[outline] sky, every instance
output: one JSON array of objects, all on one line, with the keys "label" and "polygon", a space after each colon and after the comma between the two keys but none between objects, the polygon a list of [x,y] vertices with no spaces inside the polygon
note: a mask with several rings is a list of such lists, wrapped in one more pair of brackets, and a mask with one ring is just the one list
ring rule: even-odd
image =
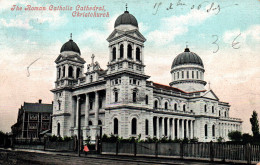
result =
[{"label": "sky", "polygon": [[[251,126],[249,120],[253,110],[257,111],[260,116],[260,46],[260,0],[235,0],[231,1],[225,0],[206,1],[202,0],[189,1],[185,0],[130,0],[126,1],[112,0],[6,0],[0,0],[0,130],[7,132],[11,131],[10,127],[16,122],[18,110],[24,102],[38,102],[39,98],[45,103],[51,103],[54,95],[49,91],[54,88],[54,83],[56,74],[55,61],[63,44],[69,40],[70,34],[81,50],[81,55],[87,63],[91,63],[91,54],[95,54],[95,60],[99,62],[102,68],[106,70],[108,59],[108,44],[106,40],[113,30],[116,18],[126,10],[125,6],[127,2],[128,11],[136,17],[140,31],[146,39],[144,51],[145,73],[151,76],[150,80],[163,84],[169,84],[171,80],[170,69],[172,62],[177,55],[184,51],[186,45],[203,59],[205,71],[205,81],[210,82],[210,87],[222,101],[231,103],[230,116],[243,119],[243,132],[251,133]],[[105,11],[96,11],[102,13],[108,13],[108,17],[73,17],[73,13],[78,5],[93,7],[104,7]],[[55,6],[72,7],[72,11],[52,11],[48,9],[51,5]],[[28,4],[34,7],[47,7],[46,11],[25,10]],[[22,10],[12,10],[13,4]],[[90,11],[77,11],[81,13]],[[209,89],[208,85],[204,88]]]}]

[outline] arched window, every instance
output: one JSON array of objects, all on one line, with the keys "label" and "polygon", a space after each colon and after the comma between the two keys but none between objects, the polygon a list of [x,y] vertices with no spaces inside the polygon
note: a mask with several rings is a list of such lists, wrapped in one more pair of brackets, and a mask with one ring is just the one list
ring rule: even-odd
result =
[{"label": "arched window", "polygon": [[140,48],[136,48],[136,60],[140,61],[141,60],[140,53]]},{"label": "arched window", "polygon": [[219,116],[221,116],[221,112],[219,110]]},{"label": "arched window", "polygon": [[102,121],[100,120],[98,120],[98,125],[102,125]]},{"label": "arched window", "polygon": [[124,47],[122,43],[120,46],[120,58],[123,58],[124,54]]},{"label": "arched window", "polygon": [[204,127],[205,131],[205,137],[209,136],[208,135],[208,130],[207,125],[206,123]]},{"label": "arched window", "polygon": [[154,102],[154,108],[157,109],[158,107],[158,101],[156,99]]},{"label": "arched window", "polygon": [[134,118],[132,120],[132,127],[131,131],[132,135],[136,135],[137,127],[137,120],[138,119]]},{"label": "arched window", "polygon": [[213,125],[212,128],[212,136],[215,137],[215,125]]},{"label": "arched window", "polygon": [[214,113],[214,106],[212,106],[212,113]]},{"label": "arched window", "polygon": [[89,121],[89,126],[92,126],[92,121]]},{"label": "arched window", "polygon": [[207,105],[205,103],[204,107],[204,111],[207,112]]},{"label": "arched window", "polygon": [[136,102],[138,100],[136,98],[137,94],[134,90],[133,95],[133,102]]},{"label": "arched window", "polygon": [[65,66],[63,66],[63,77],[65,77]]},{"label": "arched window", "polygon": [[69,66],[69,75],[67,76],[72,77],[73,77],[73,67],[71,66]]},{"label": "arched window", "polygon": [[116,60],[116,48],[114,47],[112,51],[112,61],[115,60]]},{"label": "arched window", "polygon": [[115,93],[115,102],[118,102],[118,91],[115,91],[114,95]]},{"label": "arched window", "polygon": [[149,123],[147,119],[145,121],[145,135],[148,135],[149,133]]},{"label": "arched window", "polygon": [[58,100],[58,110],[61,110],[61,102],[62,101]]},{"label": "arched window", "polygon": [[89,105],[89,109],[92,110],[93,108],[93,100],[90,100]]},{"label": "arched window", "polygon": [[185,113],[186,109],[186,105],[183,105],[183,110]]},{"label": "arched window", "polygon": [[117,135],[118,133],[118,119],[116,118],[114,118],[114,134]]},{"label": "arched window", "polygon": [[93,76],[91,74],[90,78],[90,82],[93,82]]},{"label": "arched window", "polygon": [[165,109],[168,109],[168,102],[166,100],[165,105]]},{"label": "arched window", "polygon": [[145,102],[147,105],[149,103],[149,99],[148,95],[146,95]]},{"label": "arched window", "polygon": [[177,103],[175,103],[174,105],[174,109],[176,112],[177,108]]},{"label": "arched window", "polygon": [[80,74],[80,68],[77,68],[76,74],[76,78],[79,78]]},{"label": "arched window", "polygon": [[57,136],[60,136],[60,123],[58,123],[57,126]]},{"label": "arched window", "polygon": [[225,117],[227,117],[227,112],[225,110]]},{"label": "arched window", "polygon": [[132,59],[132,47],[129,43],[127,50],[128,53],[127,54],[128,58]]}]

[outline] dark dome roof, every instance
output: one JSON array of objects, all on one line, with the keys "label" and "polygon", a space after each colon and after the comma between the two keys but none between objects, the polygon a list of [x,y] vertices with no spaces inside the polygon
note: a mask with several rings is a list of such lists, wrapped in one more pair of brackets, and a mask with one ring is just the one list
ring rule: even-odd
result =
[{"label": "dark dome roof", "polygon": [[174,60],[172,64],[172,65],[171,69],[172,68],[179,65],[188,64],[196,64],[201,66],[204,67],[203,63],[200,57],[196,54],[192,52],[190,52],[189,48],[186,48],[184,52],[178,55]]},{"label": "dark dome roof", "polygon": [[76,52],[80,54],[81,54],[80,51],[79,47],[77,45],[71,38],[69,41],[64,44],[61,48],[60,53],[64,52],[65,51],[71,51]]},{"label": "dark dome roof", "polygon": [[116,27],[123,24],[125,25],[128,24],[138,27],[138,23],[135,17],[127,11],[126,11],[118,17],[115,22],[114,27]]}]

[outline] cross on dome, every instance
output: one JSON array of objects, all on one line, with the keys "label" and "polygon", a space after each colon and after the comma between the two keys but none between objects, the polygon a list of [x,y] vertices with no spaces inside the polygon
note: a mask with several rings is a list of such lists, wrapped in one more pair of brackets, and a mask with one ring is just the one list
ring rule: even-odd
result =
[{"label": "cross on dome", "polygon": [[126,5],[126,12],[127,10],[128,6],[127,8],[127,2]]},{"label": "cross on dome", "polygon": [[94,64],[94,60],[95,56],[93,53],[91,57],[92,59],[92,64]]},{"label": "cross on dome", "polygon": [[72,40],[72,33],[70,33],[70,40]]}]

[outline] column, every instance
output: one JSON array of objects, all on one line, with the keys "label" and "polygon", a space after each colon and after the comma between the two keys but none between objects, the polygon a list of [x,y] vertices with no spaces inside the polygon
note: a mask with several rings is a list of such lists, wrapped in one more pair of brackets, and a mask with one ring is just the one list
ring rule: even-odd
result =
[{"label": "column", "polygon": [[61,70],[60,77],[61,80],[63,77],[63,66],[60,66]]},{"label": "column", "polygon": [[191,139],[195,138],[194,137],[194,133],[193,130],[194,132],[193,125],[193,121],[192,119],[190,123],[191,135]]},{"label": "column", "polygon": [[156,128],[157,132],[156,130],[156,136],[158,140],[159,138],[159,117],[156,117]]},{"label": "column", "polygon": [[186,124],[187,129],[186,127],[187,131],[187,138],[189,138],[189,140],[191,136],[190,135],[190,128],[189,121],[191,120],[187,120],[187,126]]},{"label": "column", "polygon": [[173,117],[172,122],[172,139],[175,139],[175,119]]},{"label": "column", "polygon": [[164,122],[165,118],[162,118],[162,138],[165,134]]},{"label": "column", "polygon": [[95,112],[95,119],[94,123],[95,121],[94,125],[97,126],[98,124],[99,110],[98,104],[99,100],[98,102],[99,96],[97,90],[95,93],[95,106],[94,104]]},{"label": "column", "polygon": [[143,65],[144,63],[144,51],[143,47],[141,47],[140,52],[142,63]]},{"label": "column", "polygon": [[113,61],[112,60],[112,46],[109,46],[109,62]]},{"label": "column", "polygon": [[127,41],[124,41],[124,58],[127,59]]},{"label": "column", "polygon": [[78,129],[78,124],[79,118],[78,113],[79,115],[79,105],[80,107],[79,102],[80,98],[81,97],[77,96],[76,101],[77,102],[76,105],[76,129]]},{"label": "column", "polygon": [[184,119],[182,119],[182,136],[180,137],[184,138],[184,130],[185,132],[184,125]]},{"label": "column", "polygon": [[120,45],[116,44],[116,60],[117,62],[120,56],[120,53],[119,46]]},{"label": "column", "polygon": [[167,118],[167,136],[170,137],[170,120],[171,119]]},{"label": "column", "polygon": [[132,57],[135,62],[136,60],[136,44],[133,44]]},{"label": "column", "polygon": [[180,137],[180,133],[179,124],[179,119],[175,119],[177,120],[176,124],[177,132],[177,139],[181,138]]},{"label": "column", "polygon": [[85,107],[85,123],[86,129],[89,125],[89,94],[86,94]]},{"label": "column", "polygon": [[65,64],[65,77],[68,77],[68,64]]}]

